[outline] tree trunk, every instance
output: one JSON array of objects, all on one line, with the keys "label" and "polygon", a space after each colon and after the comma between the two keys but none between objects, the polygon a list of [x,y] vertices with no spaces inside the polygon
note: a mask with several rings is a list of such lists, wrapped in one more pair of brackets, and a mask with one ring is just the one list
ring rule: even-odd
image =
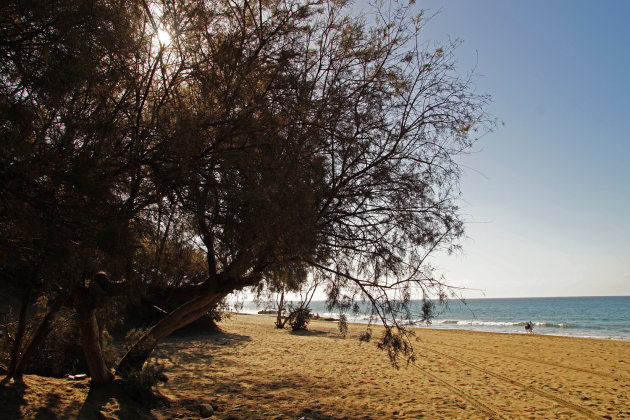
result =
[{"label": "tree trunk", "polygon": [[286,318],[283,322],[282,315],[284,308],[284,288],[281,293],[280,300],[277,309],[277,315],[276,324],[275,322],[276,327],[280,329],[284,328],[284,327],[286,323]]},{"label": "tree trunk", "polygon": [[23,352],[15,371],[14,376],[16,380],[21,379],[28,363],[33,355],[36,349],[51,331],[52,329],[52,322],[55,316],[69,296],[62,290],[55,299],[42,320],[34,335]]},{"label": "tree trunk", "polygon": [[224,298],[228,293],[218,292],[194,298],[188,301],[166,316],[156,324],[139,339],[127,352],[118,364],[117,372],[124,374],[127,372],[141,369],[144,363],[149,357],[157,344],[173,332],[189,324],[203,316],[214,306]]},{"label": "tree trunk", "polygon": [[29,287],[25,292],[21,305],[21,306],[17,329],[13,345],[10,356],[10,362],[7,371],[7,376],[5,379],[15,378],[16,369],[18,365],[18,361],[20,357],[23,338],[26,327],[26,316],[31,295],[32,289]]},{"label": "tree trunk", "polygon": [[79,328],[81,333],[82,346],[92,383],[96,385],[105,384],[111,382],[114,378],[112,373],[107,366],[104,360],[99,338],[99,329],[96,317],[96,310],[93,304],[79,303],[75,307],[78,317]]}]

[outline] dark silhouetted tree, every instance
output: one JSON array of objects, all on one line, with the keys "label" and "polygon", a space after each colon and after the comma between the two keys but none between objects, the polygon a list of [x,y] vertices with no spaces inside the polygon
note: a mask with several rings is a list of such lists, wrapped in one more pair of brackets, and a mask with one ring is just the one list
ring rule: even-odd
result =
[{"label": "dark silhouetted tree", "polygon": [[[397,320],[410,311],[409,302],[415,289],[426,295],[445,292],[426,264],[427,255],[438,249],[452,250],[464,229],[457,210],[459,167],[454,159],[472,146],[476,130],[492,127],[483,109],[489,98],[476,94],[470,76],[460,77],[454,70],[454,44],[432,47],[419,37],[424,17],[411,15],[410,5],[377,6],[363,16],[351,16],[344,1],[172,1],[112,2],[88,0],[81,2],[7,2],[0,6],[0,136],[0,278],[17,291],[69,296],[79,320],[85,357],[95,384],[113,378],[100,349],[97,309],[112,297],[137,302],[177,302],[126,353],[117,367],[123,373],[140,369],[158,343],[174,331],[203,316],[228,294],[245,288],[286,283],[296,290],[312,273],[325,281],[330,305],[342,307],[361,300],[387,328],[380,345],[394,358],[401,352],[409,354],[412,347]],[[161,30],[170,34],[170,40],[157,38]]]}]

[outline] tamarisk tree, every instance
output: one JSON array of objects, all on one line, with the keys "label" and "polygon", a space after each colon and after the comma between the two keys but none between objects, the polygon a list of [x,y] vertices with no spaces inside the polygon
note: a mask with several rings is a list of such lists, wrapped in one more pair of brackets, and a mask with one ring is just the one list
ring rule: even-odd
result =
[{"label": "tamarisk tree", "polygon": [[[471,78],[455,73],[454,44],[433,47],[420,36],[425,17],[412,14],[413,5],[373,6],[363,15],[351,14],[344,1],[275,0],[236,0],[111,2],[88,0],[81,2],[57,1],[47,7],[13,0],[2,7],[1,73],[2,123],[0,210],[2,280],[21,291],[24,284],[40,293],[68,293],[80,320],[85,355],[94,382],[107,382],[112,376],[99,348],[96,309],[108,298],[151,301],[157,297],[179,303],[128,349],[116,368],[122,373],[141,367],[161,339],[202,316],[233,291],[290,281],[293,290],[313,272],[326,283],[330,305],[342,307],[365,300],[387,328],[381,344],[394,359],[399,351],[410,353],[409,342],[397,320],[408,311],[413,290],[442,294],[445,290],[426,265],[427,255],[438,249],[452,250],[464,229],[457,208],[459,170],[455,158],[471,148],[477,131],[493,127],[484,110],[488,98],[476,93]],[[183,269],[172,270],[173,255],[187,255]],[[17,243],[22,259],[9,258]]]}]

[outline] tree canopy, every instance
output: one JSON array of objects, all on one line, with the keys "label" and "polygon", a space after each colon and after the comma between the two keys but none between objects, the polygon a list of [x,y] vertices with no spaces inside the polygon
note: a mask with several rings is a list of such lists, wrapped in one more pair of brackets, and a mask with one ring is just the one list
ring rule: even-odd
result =
[{"label": "tree canopy", "polygon": [[442,283],[434,278],[425,258],[436,249],[453,249],[464,229],[457,207],[459,168],[455,158],[470,149],[477,133],[493,126],[484,109],[489,97],[476,93],[472,77],[455,72],[455,43],[436,46],[421,38],[424,15],[414,15],[412,5],[374,5],[363,14],[351,14],[345,1],[275,0],[219,0],[61,1],[7,1],[0,8],[0,280],[8,288],[68,297],[80,319],[85,354],[94,382],[112,378],[100,351],[95,310],[109,298],[152,301],[158,297],[178,303],[120,360],[119,371],[140,367],[160,340],[206,313],[224,297],[242,288],[285,285],[297,287],[313,274],[325,281],[330,304],[342,307],[366,300],[387,328],[383,346],[400,350],[397,319],[407,311],[413,291],[443,294]]}]

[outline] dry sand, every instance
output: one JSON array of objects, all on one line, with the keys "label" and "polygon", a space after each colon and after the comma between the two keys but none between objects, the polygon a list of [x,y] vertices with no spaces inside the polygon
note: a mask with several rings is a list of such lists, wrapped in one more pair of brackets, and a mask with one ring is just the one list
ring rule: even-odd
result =
[{"label": "dry sand", "polygon": [[218,409],[212,418],[226,419],[323,418],[467,418],[630,418],[630,342],[516,334],[499,334],[422,328],[417,330],[417,361],[397,370],[391,367],[386,355],[370,343],[360,343],[357,336],[365,329],[364,325],[351,325],[346,339],[340,335],[334,322],[312,321],[307,332],[293,334],[286,330],[275,330],[272,317],[236,315],[221,323],[222,334],[170,339],[158,346],[157,357],[166,366],[169,381],[158,390],[171,401],[170,406],[144,407],[134,404],[117,386],[88,392],[87,383],[26,376],[26,391],[6,387],[0,405],[0,418],[199,418],[199,403],[211,403]]}]

